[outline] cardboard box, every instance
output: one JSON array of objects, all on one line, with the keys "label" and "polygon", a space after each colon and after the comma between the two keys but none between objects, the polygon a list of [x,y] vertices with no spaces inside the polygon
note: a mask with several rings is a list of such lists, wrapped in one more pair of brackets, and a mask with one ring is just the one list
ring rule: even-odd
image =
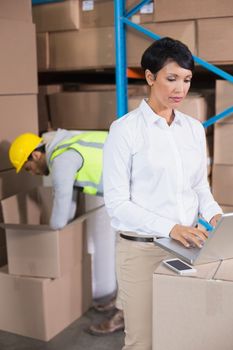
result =
[{"label": "cardboard box", "polygon": [[49,33],[47,32],[43,33],[37,33],[36,36],[37,56],[37,67],[39,71],[43,71],[49,69]]},{"label": "cardboard box", "polygon": [[6,331],[41,340],[48,341],[68,326],[82,315],[91,306],[90,291],[90,285],[83,284],[84,275],[90,275],[90,271],[88,265],[80,262],[69,273],[58,279],[46,279],[15,276],[9,274],[6,267],[0,269],[0,291],[1,295],[0,302],[1,313],[0,318],[0,329]]},{"label": "cardboard box", "polygon": [[41,4],[33,6],[32,11],[33,21],[36,25],[36,32],[47,32],[58,31],[80,29],[80,15],[79,0],[69,0],[67,1],[63,1],[55,3]]},{"label": "cardboard box", "polygon": [[161,265],[156,270],[153,276],[153,350],[178,350],[185,349],[194,350],[198,349],[213,350],[218,350],[222,348],[225,350],[231,350],[233,346],[233,339],[232,328],[233,316],[232,307],[230,301],[232,296],[233,286],[233,259],[225,260],[224,261],[197,266],[197,272],[191,276],[181,276]]},{"label": "cardboard box", "polygon": [[233,165],[232,139],[233,131],[233,122],[232,124],[228,123],[216,123],[214,127],[214,163],[218,164]]},{"label": "cardboard box", "polygon": [[179,110],[184,113],[194,118],[199,120],[201,122],[207,120],[208,116],[208,106],[207,102],[205,98],[202,94],[193,92],[190,92],[179,107]]},{"label": "cardboard box", "polygon": [[9,160],[9,148],[11,143],[16,137],[22,133],[27,132],[38,133],[38,126],[37,103],[37,95],[15,95],[5,96],[1,95],[0,98],[0,119],[1,123],[0,134],[0,152],[1,154],[0,171],[12,168],[12,166]]},{"label": "cardboard box", "polygon": [[60,92],[62,90],[62,86],[60,85],[46,85],[42,86],[43,85],[39,86],[38,101],[38,113],[39,133],[41,134],[47,131],[51,126],[51,122],[49,106],[48,95],[54,93]]},{"label": "cardboard box", "polygon": [[214,164],[212,174],[212,188],[214,197],[217,202],[222,204],[223,205],[227,205],[232,206],[233,204],[233,184],[232,180],[233,176],[233,165],[224,165]]},{"label": "cardboard box", "polygon": [[233,17],[226,17],[224,18],[218,18],[198,20],[197,23],[198,52],[198,56],[207,61],[217,63],[225,63],[225,64],[233,62],[233,52],[232,47],[228,44],[231,42],[233,33]]},{"label": "cardboard box", "polygon": [[[95,27],[96,28],[114,26],[114,2],[111,0],[85,1],[81,0],[68,0],[66,1],[58,2],[56,3],[33,6],[33,19],[36,26],[37,32],[45,32],[47,31],[52,32],[57,31],[76,30]],[[153,15],[153,2],[149,9],[148,5],[140,10],[137,14],[132,17],[132,21],[138,23],[143,23],[152,21]],[[126,9],[128,10],[139,4],[138,0],[126,0]],[[146,9],[148,13],[145,13]]]},{"label": "cardboard box", "polygon": [[82,69],[115,67],[115,55],[114,32],[113,27],[105,27],[103,28],[96,28],[82,29],[78,31],[55,32],[50,34],[49,40],[50,44],[50,68],[53,70],[65,70]]},{"label": "cardboard box", "polygon": [[[161,36],[168,36],[180,40],[186,44],[194,55],[196,52],[196,46],[195,21],[184,21],[182,22],[177,22],[155,23],[147,23],[143,27]],[[127,63],[129,67],[140,67],[141,57],[146,48],[155,40],[143,34],[128,26],[127,27]]]},{"label": "cardboard box", "polygon": [[[233,106],[233,84],[225,80],[217,80],[216,83],[216,113],[218,114],[222,112],[226,109]],[[218,121],[218,123],[233,123],[233,113],[225,118]]]},{"label": "cardboard box", "polygon": [[36,54],[35,31],[35,27],[32,23],[20,21],[15,21],[0,19],[0,77],[1,75],[0,84],[0,95],[5,94],[5,95],[14,94],[37,94],[37,75]]},{"label": "cardboard box", "polygon": [[202,18],[219,17],[224,17],[233,16],[233,4],[231,0],[225,0],[221,1],[215,0],[188,0],[190,1],[182,0],[177,1],[165,0],[154,0],[156,10],[154,13],[154,20],[158,22],[163,21],[174,21],[192,19]]},{"label": "cardboard box", "polygon": [[17,20],[23,21],[32,22],[32,11],[31,0],[1,0],[0,7],[0,18],[4,19]]},{"label": "cardboard box", "polygon": [[[51,124],[54,129],[59,128],[82,130],[105,130],[109,129],[110,125],[115,118],[116,105],[116,101],[115,91],[90,91],[88,92],[62,92],[57,94],[49,95],[49,103],[51,114]],[[67,113],[67,106],[69,106],[69,113]]]},{"label": "cardboard box", "polygon": [[[100,27],[109,26],[114,26],[114,1],[110,0],[99,0],[97,1],[91,1],[87,2],[83,1],[80,1],[80,28]],[[154,5],[152,1],[150,5],[144,5],[136,14],[131,17],[131,20],[135,23],[144,23],[151,22],[153,18],[153,13]],[[126,12],[130,10],[134,7],[138,5],[138,0],[126,0],[124,5],[125,5]]]},{"label": "cardboard box", "polygon": [[5,199],[1,201],[4,221],[3,227],[5,228],[6,234],[8,258],[8,266],[10,274],[25,276],[42,277],[57,278],[68,274],[74,266],[78,265],[86,254],[84,246],[85,241],[83,238],[83,224],[85,217],[81,216],[68,224],[62,230],[52,230],[48,225],[51,212],[53,199],[52,188],[40,187],[28,192],[23,192]]},{"label": "cardboard box", "polygon": [[233,213],[233,206],[228,206],[220,205],[224,213]]},{"label": "cardboard box", "polygon": [[33,188],[42,184],[42,177],[40,176],[33,176],[23,170],[17,174],[15,170],[16,169],[10,169],[8,170],[0,171],[0,200],[11,196],[15,194],[23,191],[27,191]]},{"label": "cardboard box", "polygon": [[143,98],[145,98],[145,96],[137,96],[133,97],[134,96],[128,98],[128,110],[129,112],[139,107],[140,104]]}]

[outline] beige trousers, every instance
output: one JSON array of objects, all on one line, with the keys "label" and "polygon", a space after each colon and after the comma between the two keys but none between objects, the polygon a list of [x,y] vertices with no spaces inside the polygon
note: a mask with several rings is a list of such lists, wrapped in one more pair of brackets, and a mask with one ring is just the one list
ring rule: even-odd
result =
[{"label": "beige trousers", "polygon": [[164,259],[169,255],[165,251],[151,243],[146,243],[131,241],[122,238],[118,235],[116,246],[116,265],[118,285],[117,308],[123,309],[125,324],[125,345],[122,350],[152,350],[152,288],[153,272],[162,260]]}]

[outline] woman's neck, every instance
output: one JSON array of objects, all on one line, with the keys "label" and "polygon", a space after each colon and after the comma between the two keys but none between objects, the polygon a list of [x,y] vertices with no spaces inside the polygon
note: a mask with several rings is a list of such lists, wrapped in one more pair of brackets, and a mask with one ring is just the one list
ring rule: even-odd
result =
[{"label": "woman's neck", "polygon": [[150,98],[148,101],[148,104],[155,113],[166,120],[168,125],[171,125],[172,121],[173,122],[175,115],[173,109],[168,108],[156,105],[150,101]]}]

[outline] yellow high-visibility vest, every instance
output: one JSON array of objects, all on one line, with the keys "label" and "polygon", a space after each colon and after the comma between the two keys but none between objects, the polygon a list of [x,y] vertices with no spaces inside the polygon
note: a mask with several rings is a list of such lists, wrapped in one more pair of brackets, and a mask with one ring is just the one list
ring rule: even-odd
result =
[{"label": "yellow high-visibility vest", "polygon": [[82,166],[77,172],[75,177],[75,181],[74,185],[83,188],[84,193],[94,195],[103,194],[102,172],[103,164],[103,149],[104,143],[108,135],[108,132],[102,131],[92,131],[76,135],[67,140],[63,141],[56,146],[52,152],[49,163],[56,157],[70,149],[77,151],[81,156],[83,160]]}]

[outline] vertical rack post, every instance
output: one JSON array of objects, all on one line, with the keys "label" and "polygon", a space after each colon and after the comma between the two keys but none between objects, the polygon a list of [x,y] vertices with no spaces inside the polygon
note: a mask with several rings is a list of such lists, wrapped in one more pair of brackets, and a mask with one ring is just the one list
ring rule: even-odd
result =
[{"label": "vertical rack post", "polygon": [[115,39],[116,61],[116,85],[117,115],[117,119],[127,113],[128,109],[127,83],[127,74],[126,69],[127,65],[126,60],[126,40],[125,25],[122,19],[125,14],[125,0],[114,0],[114,9],[115,31]]}]

